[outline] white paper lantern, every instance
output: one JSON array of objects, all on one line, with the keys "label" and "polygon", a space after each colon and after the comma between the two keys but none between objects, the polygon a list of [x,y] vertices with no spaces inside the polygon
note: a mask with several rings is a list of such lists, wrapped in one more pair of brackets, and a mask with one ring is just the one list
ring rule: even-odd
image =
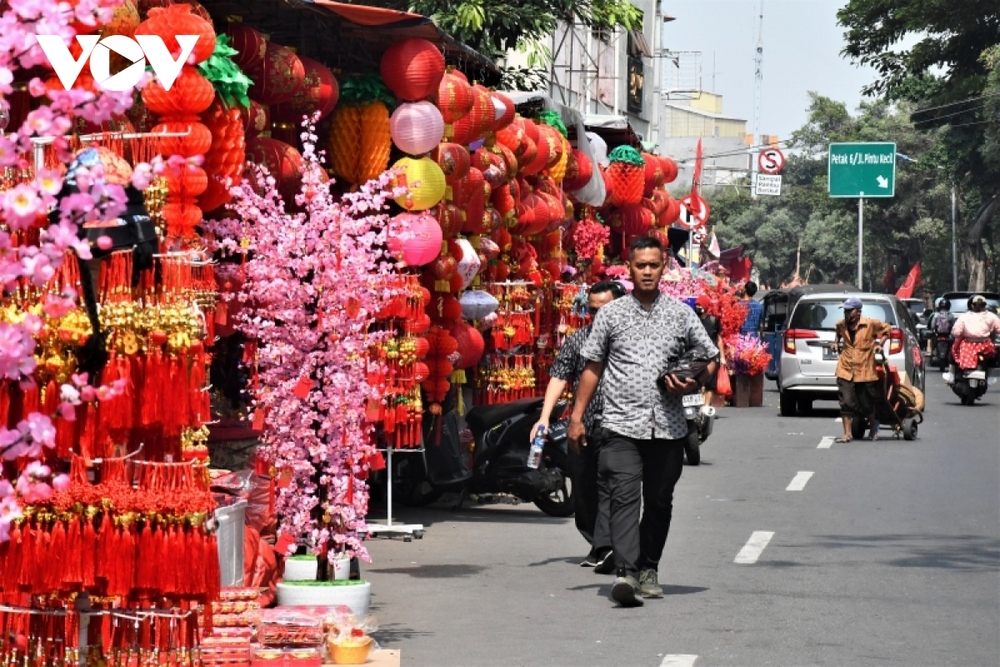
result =
[{"label": "white paper lantern", "polygon": [[471,290],[463,294],[459,300],[462,308],[463,318],[470,321],[482,320],[493,313],[499,306],[497,299],[487,292],[480,290]]},{"label": "white paper lantern", "polygon": [[459,238],[456,242],[462,250],[462,256],[458,261],[457,270],[462,279],[462,289],[466,289],[478,273],[481,267],[481,260],[478,254],[467,239]]},{"label": "white paper lantern", "polygon": [[396,146],[409,155],[420,155],[434,149],[442,140],[444,133],[444,121],[440,111],[432,102],[423,101],[402,104],[395,110],[390,119],[390,131],[391,137]]}]

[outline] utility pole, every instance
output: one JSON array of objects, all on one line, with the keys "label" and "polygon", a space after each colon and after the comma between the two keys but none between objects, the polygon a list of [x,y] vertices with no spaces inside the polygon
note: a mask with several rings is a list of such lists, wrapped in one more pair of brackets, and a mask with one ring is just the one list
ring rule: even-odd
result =
[{"label": "utility pole", "polygon": [[760,112],[763,74],[762,70],[763,56],[763,44],[762,40],[763,22],[763,9],[764,1],[760,0],[756,53],[754,58],[755,66],[755,89],[753,135],[751,147],[751,196],[756,200],[756,178],[758,170],[757,162],[758,150],[757,146],[760,142]]}]

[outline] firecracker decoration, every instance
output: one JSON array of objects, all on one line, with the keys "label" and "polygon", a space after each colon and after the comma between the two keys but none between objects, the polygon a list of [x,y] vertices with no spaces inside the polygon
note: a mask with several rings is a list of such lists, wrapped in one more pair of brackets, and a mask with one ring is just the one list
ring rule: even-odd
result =
[{"label": "firecracker decoration", "polygon": [[385,86],[374,74],[347,76],[340,86],[340,99],[332,115],[327,155],[332,173],[349,183],[360,184],[377,177],[388,167],[391,147],[390,108],[396,103]]},{"label": "firecracker decoration", "polygon": [[377,317],[402,292],[392,280],[396,265],[386,250],[389,221],[386,202],[400,193],[389,190],[389,173],[338,200],[330,193],[316,154],[314,130],[309,126],[304,134],[302,191],[297,199],[302,212],[289,214],[271,192],[260,195],[246,183],[236,188],[230,207],[238,217],[220,222],[220,230],[241,229],[238,237],[220,240],[220,249],[244,256],[241,299],[246,304],[239,317],[244,333],[257,341],[258,386],[252,419],[262,430],[260,454],[280,480],[275,505],[280,522],[297,542],[331,558],[340,553],[368,558],[362,542],[368,531],[365,521],[368,503],[367,476],[375,451],[368,414],[369,400],[379,400],[383,387],[373,385],[372,349],[393,335],[390,331],[372,330]]}]

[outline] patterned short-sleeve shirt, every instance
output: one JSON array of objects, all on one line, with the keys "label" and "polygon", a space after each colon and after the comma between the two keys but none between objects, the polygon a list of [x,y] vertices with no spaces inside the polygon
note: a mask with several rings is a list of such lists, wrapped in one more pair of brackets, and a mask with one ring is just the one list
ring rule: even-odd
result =
[{"label": "patterned short-sleeve shirt", "polygon": [[648,311],[634,296],[630,295],[606,304],[598,313],[581,353],[584,358],[604,363],[602,394],[603,400],[602,425],[617,434],[638,439],[679,439],[687,435],[687,426],[680,397],[667,393],[657,382],[680,357],[687,355],[697,359],[714,359],[719,353],[693,310],[683,303],[666,295],[659,295]]},{"label": "patterned short-sleeve shirt", "polygon": [[[587,360],[580,354],[592,327],[588,325],[581,328],[566,338],[549,371],[550,377],[557,378],[568,382],[575,391]],[[593,424],[595,419],[600,419],[603,406],[603,399],[601,393],[603,381],[601,381],[588,405],[584,414],[583,422],[586,428],[590,428]]]}]

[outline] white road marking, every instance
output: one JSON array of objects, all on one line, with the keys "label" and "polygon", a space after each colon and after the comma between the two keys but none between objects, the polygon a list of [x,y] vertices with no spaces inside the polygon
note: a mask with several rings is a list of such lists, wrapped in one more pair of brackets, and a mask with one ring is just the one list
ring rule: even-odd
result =
[{"label": "white road marking", "polygon": [[664,657],[659,667],[693,667],[699,655],[685,654],[667,654]]},{"label": "white road marking", "polygon": [[807,471],[799,471],[797,474],[786,488],[785,491],[799,491],[803,490],[806,484],[815,472]]},{"label": "white road marking", "polygon": [[824,436],[821,440],[817,447],[818,448],[830,448],[834,442],[836,436]]},{"label": "white road marking", "polygon": [[755,563],[773,536],[775,532],[765,531],[754,531],[746,544],[737,555],[734,562],[740,564],[751,564]]}]

